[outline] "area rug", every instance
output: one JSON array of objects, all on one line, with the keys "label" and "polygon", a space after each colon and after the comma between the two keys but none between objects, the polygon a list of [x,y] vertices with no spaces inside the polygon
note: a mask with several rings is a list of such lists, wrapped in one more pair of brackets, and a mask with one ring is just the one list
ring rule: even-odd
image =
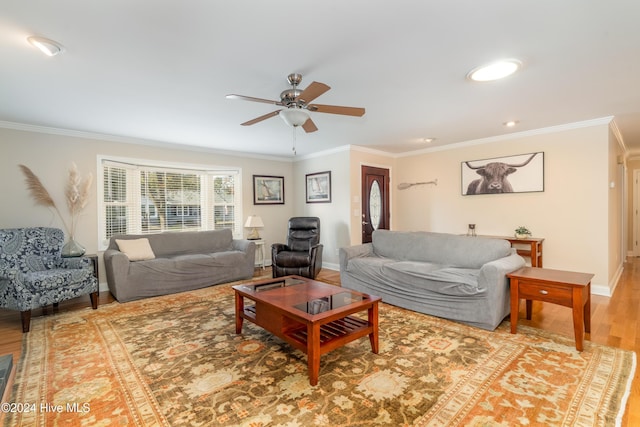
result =
[{"label": "area rug", "polygon": [[373,355],[368,338],[360,340],[322,356],[319,383],[314,388],[308,384],[306,356],[247,321],[240,336],[235,334],[233,291],[228,284],[191,292],[122,304],[112,303],[95,310],[88,309],[35,318],[24,345],[11,401],[16,404],[5,418],[5,426],[301,426],[351,426],[374,425],[403,426],[610,426],[620,421],[635,368],[635,353],[585,342],[585,351],[577,353],[572,339],[519,325],[518,334],[510,334],[507,321],[493,333],[382,304],[380,308],[380,353]]}]

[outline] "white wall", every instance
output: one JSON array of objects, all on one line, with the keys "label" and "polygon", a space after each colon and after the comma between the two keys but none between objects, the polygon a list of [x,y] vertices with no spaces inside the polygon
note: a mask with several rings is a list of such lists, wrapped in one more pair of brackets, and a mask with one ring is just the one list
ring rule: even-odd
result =
[{"label": "white wall", "polygon": [[[321,217],[325,267],[338,268],[337,248],[358,244],[361,240],[360,196],[361,192],[360,171],[363,164],[391,169],[391,228],[399,230],[424,230],[457,233],[466,233],[468,223],[475,223],[479,234],[510,235],[519,224],[529,227],[535,236],[544,237],[544,267],[595,273],[593,292],[608,295],[613,291],[624,257],[623,221],[624,171],[617,163],[621,148],[605,122],[583,127],[562,127],[552,131],[515,135],[491,142],[471,142],[444,149],[433,149],[401,156],[395,156],[359,147],[348,147],[294,160],[239,156],[178,148],[116,142],[110,140],[0,128],[0,193],[4,202],[0,214],[0,228],[45,225],[60,226],[59,219],[46,208],[34,205],[17,165],[26,164],[41,178],[59,206],[64,207],[63,191],[70,162],[76,162],[82,174],[97,172],[96,156],[105,155],[164,161],[242,167],[244,219],[251,214],[260,215],[266,224],[260,235],[265,239],[266,258],[270,259],[270,245],[286,238],[286,221],[293,216],[316,216]],[[461,162],[528,153],[545,152],[545,192],[470,196],[461,195]],[[252,178],[253,174],[285,176],[285,205],[253,205]],[[332,174],[332,203],[305,204],[305,174],[329,170]],[[78,225],[77,238],[91,254],[97,252],[97,203],[92,199]],[[438,178],[438,185],[418,186],[400,192],[394,188],[400,182],[430,181]]]},{"label": "white wall", "polygon": [[626,224],[627,230],[627,242],[626,247],[628,256],[635,256],[636,240],[640,240],[640,236],[638,236],[638,224],[633,223],[637,216],[635,210],[637,208],[634,204],[640,202],[638,183],[634,183],[634,176],[640,169],[640,158],[630,158],[626,163],[626,178],[625,182],[627,183],[626,190],[626,216],[627,220]]},{"label": "white wall", "polygon": [[[94,179],[94,194],[79,221],[75,239],[86,248],[88,253],[98,253],[97,178],[97,156],[101,155],[190,164],[238,167],[242,169],[243,222],[251,214],[261,215],[265,226],[260,233],[265,242],[265,259],[270,260],[270,245],[281,240],[286,231],[286,220],[294,214],[293,162],[285,159],[281,160],[264,157],[245,157],[202,151],[195,151],[177,147],[165,147],[117,142],[84,137],[0,128],[0,193],[2,197],[2,207],[0,211],[0,228],[8,228],[34,226],[51,226],[63,228],[57,216],[48,208],[35,205],[27,190],[19,164],[25,164],[42,180],[63,215],[67,213],[64,192],[69,166],[75,161],[82,176],[92,172]],[[253,205],[253,187],[252,178],[253,174],[285,176],[285,205]],[[101,284],[106,283],[106,277],[101,273]],[[101,272],[105,271],[101,264]]]},{"label": "white wall", "polygon": [[[455,233],[466,233],[468,224],[475,222],[478,234],[512,236],[516,227],[522,225],[527,226],[535,237],[544,237],[544,267],[594,273],[593,287],[595,292],[609,295],[614,285],[611,280],[614,276],[614,263],[621,264],[621,259],[610,260],[610,244],[620,245],[621,236],[614,236],[613,244],[609,235],[609,211],[619,200],[610,201],[610,150],[608,124],[599,125],[503,139],[495,142],[462,145],[445,151],[435,151],[397,158],[395,182],[411,182],[438,179],[438,186],[420,186],[396,193],[394,205],[394,226],[401,230],[424,230]],[[463,196],[461,189],[461,163],[465,161],[530,153],[544,151],[544,192]]]},{"label": "white wall", "polygon": [[[296,216],[315,216],[320,218],[321,226],[321,242],[323,246],[323,267],[339,270],[338,248],[350,245],[349,234],[349,181],[350,177],[349,170],[349,150],[347,146],[339,149],[300,159],[294,163],[294,192],[296,196],[294,208]],[[331,171],[331,203],[306,203],[306,174]]]},{"label": "white wall", "polygon": [[608,144],[608,154],[607,158],[608,168],[608,217],[607,221],[608,225],[608,281],[610,286],[614,286],[622,272],[624,262],[626,254],[626,241],[625,234],[627,231],[625,225],[625,179],[624,154],[621,143],[617,138],[616,134],[609,127]]}]

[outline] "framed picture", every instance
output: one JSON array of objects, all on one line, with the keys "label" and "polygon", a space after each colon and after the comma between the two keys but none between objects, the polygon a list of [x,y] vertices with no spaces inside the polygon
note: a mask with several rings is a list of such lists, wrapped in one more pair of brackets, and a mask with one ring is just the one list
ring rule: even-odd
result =
[{"label": "framed picture", "polygon": [[471,195],[530,192],[544,192],[544,151],[505,157],[468,161],[462,162],[461,167],[462,178],[461,183],[462,195]]},{"label": "framed picture", "polygon": [[306,175],[306,203],[331,203],[331,171],[325,171]]},{"label": "framed picture", "polygon": [[284,204],[284,177],[274,176],[269,176],[253,175],[253,185],[254,203],[255,205],[266,204]]}]

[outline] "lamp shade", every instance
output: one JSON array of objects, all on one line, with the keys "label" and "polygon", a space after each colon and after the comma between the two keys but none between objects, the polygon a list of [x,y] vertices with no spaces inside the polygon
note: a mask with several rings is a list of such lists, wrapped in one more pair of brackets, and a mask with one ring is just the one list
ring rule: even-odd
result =
[{"label": "lamp shade", "polygon": [[246,228],[260,228],[264,227],[264,224],[260,216],[252,215],[248,217],[246,222],[244,226]]},{"label": "lamp shade", "polygon": [[308,111],[300,108],[291,107],[291,108],[284,109],[279,112],[280,117],[290,126],[296,127],[301,126],[308,120],[310,116]]},{"label": "lamp shade", "polygon": [[252,240],[256,240],[261,239],[257,229],[264,227],[263,221],[260,216],[252,215],[248,217],[248,218],[244,226],[246,228],[251,228],[251,232],[248,234],[247,239]]}]

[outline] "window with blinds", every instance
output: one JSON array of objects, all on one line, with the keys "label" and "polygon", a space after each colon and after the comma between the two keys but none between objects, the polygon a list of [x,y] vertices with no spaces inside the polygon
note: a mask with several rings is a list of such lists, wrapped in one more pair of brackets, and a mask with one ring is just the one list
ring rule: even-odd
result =
[{"label": "window with blinds", "polygon": [[236,238],[242,237],[241,196],[240,169],[209,169],[147,164],[143,161],[123,161],[100,158],[102,180],[99,186],[100,200],[99,212],[100,240],[100,248],[104,249],[108,244],[110,237],[116,234],[138,234],[200,230],[231,229]]}]

